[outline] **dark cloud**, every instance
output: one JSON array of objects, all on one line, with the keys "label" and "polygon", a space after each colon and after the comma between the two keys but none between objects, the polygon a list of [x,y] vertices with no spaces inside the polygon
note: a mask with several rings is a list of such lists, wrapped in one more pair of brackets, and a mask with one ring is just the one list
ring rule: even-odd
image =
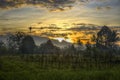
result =
[{"label": "dark cloud", "polygon": [[48,32],[44,32],[40,34],[41,36],[52,37],[65,37],[70,33],[56,33]]},{"label": "dark cloud", "polygon": [[93,2],[92,6],[95,6],[93,7],[97,6],[97,9],[100,10],[106,9],[107,10],[112,8],[109,6],[115,6],[120,5],[120,0],[113,0],[115,1],[111,0],[0,0],[0,8],[5,9],[14,8],[18,8],[22,6],[28,5],[39,6],[41,7],[45,7],[51,11],[55,12],[58,11],[63,11],[71,9],[74,5],[77,5],[75,4],[76,2],[81,3],[86,3]]},{"label": "dark cloud", "polygon": [[40,30],[38,29],[43,30],[59,30],[63,28],[60,28],[53,24],[52,24],[47,27],[43,26],[45,27],[32,27],[32,29],[37,29]]},{"label": "dark cloud", "polygon": [[79,31],[92,30],[98,30],[100,28],[93,26],[86,27],[84,26],[80,26],[79,27],[69,28],[68,30],[75,31]]},{"label": "dark cloud", "polygon": [[90,0],[0,0],[0,8],[5,9],[14,8],[18,8],[25,5],[31,5],[45,7],[49,9],[51,10],[49,11],[62,11],[70,9],[73,7],[75,2],[78,1],[82,3],[84,2],[88,2]]},{"label": "dark cloud", "polygon": [[78,27],[82,26],[89,27],[94,26],[92,27],[99,26],[95,24],[83,23],[73,23],[71,24],[75,26],[73,27]]},{"label": "dark cloud", "polygon": [[99,10],[109,10],[113,8],[109,6],[103,6],[105,7],[99,6],[97,6],[96,9]]},{"label": "dark cloud", "polygon": [[98,26],[97,26],[94,24],[90,24],[80,23],[76,23],[78,24],[74,24],[74,27],[67,29],[73,31],[79,31],[77,32],[82,31],[87,31],[98,30]]},{"label": "dark cloud", "polygon": [[0,0],[0,8],[6,9],[11,8],[16,8],[20,7],[24,5],[33,5],[42,6],[48,8],[52,10],[56,9],[63,10],[67,7],[70,8],[72,5],[76,0]]},{"label": "dark cloud", "polygon": [[50,30],[58,30],[62,28],[54,27],[50,26],[52,27],[42,27],[39,29],[44,29],[47,30],[45,29]]}]

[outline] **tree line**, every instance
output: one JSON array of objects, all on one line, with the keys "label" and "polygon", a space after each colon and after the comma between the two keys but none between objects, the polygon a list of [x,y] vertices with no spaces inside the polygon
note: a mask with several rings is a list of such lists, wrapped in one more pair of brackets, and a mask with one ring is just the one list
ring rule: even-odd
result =
[{"label": "tree line", "polygon": [[[116,43],[119,39],[117,32],[117,31],[112,30],[108,27],[107,26],[103,26],[99,32],[97,34],[93,35],[94,36],[90,39],[96,44],[90,44],[90,42],[87,42],[86,47],[86,49],[85,50],[77,49],[75,48],[74,44],[62,49],[54,45],[50,39],[45,43],[41,44],[40,46],[36,46],[34,41],[32,37],[31,36],[26,34],[22,32],[16,32],[15,34],[11,34],[7,39],[7,45],[3,42],[1,40],[0,45],[0,53],[3,54],[7,53],[12,54],[17,54],[15,53],[24,54],[35,54],[33,53],[38,54],[54,54],[52,53],[59,54],[63,53],[66,54],[83,54],[87,56],[87,55],[92,56],[97,55],[95,54],[100,55],[103,53],[107,54],[108,53],[110,55],[119,54],[120,50],[120,48]],[[82,46],[82,44],[80,40],[78,40],[77,44],[78,46]]]}]

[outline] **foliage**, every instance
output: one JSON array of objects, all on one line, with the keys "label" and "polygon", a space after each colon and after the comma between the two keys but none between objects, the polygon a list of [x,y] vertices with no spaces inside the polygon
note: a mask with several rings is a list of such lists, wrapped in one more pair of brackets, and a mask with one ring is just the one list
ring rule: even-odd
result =
[{"label": "foliage", "polygon": [[12,53],[17,53],[19,51],[21,44],[22,41],[25,36],[25,33],[21,32],[17,32],[14,34],[9,35],[8,40],[7,38],[8,46],[11,54]]},{"label": "foliage", "polygon": [[39,49],[39,53],[46,54],[48,54],[51,53],[49,54],[53,53],[51,54],[55,53],[59,53],[60,51],[60,49],[58,47],[54,46],[51,40],[48,40],[47,42],[40,45]]},{"label": "foliage", "polygon": [[20,48],[20,52],[25,54],[29,53],[27,54],[34,53],[35,45],[35,43],[32,37],[27,35],[28,36],[25,36],[21,43]]},{"label": "foliage", "polygon": [[0,54],[2,54],[7,53],[7,49],[4,43],[5,42],[0,41]]},{"label": "foliage", "polygon": [[[0,56],[0,80],[36,80],[120,80],[120,65],[119,63],[115,63],[117,61],[114,61],[119,59],[117,57],[113,59],[114,63],[111,62],[109,64],[109,60],[105,59],[104,57],[103,59],[97,58],[95,61],[91,56],[91,59],[84,57],[78,56],[80,57],[75,56],[67,55],[69,56],[61,55],[41,55],[37,55],[33,54],[35,55],[20,55]],[[79,61],[81,62],[78,62]]]},{"label": "foliage", "polygon": [[117,42],[119,38],[116,31],[112,30],[108,27],[107,26],[103,26],[99,32],[98,32],[96,36],[94,34],[92,40],[96,42],[96,47],[102,48],[106,49],[104,48],[114,48],[116,40]]}]

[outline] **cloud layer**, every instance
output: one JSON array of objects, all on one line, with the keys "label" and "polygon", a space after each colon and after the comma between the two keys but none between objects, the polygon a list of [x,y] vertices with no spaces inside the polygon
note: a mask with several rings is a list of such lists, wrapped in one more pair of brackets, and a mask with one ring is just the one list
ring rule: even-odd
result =
[{"label": "cloud layer", "polygon": [[5,9],[12,8],[16,8],[20,7],[24,5],[32,5],[45,7],[51,9],[55,9],[64,10],[65,8],[69,8],[69,9],[73,6],[71,5],[77,1],[75,0],[0,0],[0,8]]},{"label": "cloud layer", "polygon": [[24,6],[31,5],[36,6],[45,7],[51,11],[62,11],[70,9],[74,6],[75,6],[76,2],[78,4],[83,4],[89,2],[95,2],[95,1],[99,2],[104,1],[108,1],[106,0],[0,0],[0,8],[5,9],[18,8]]},{"label": "cloud layer", "polygon": [[[69,38],[73,40],[74,41],[79,38],[87,38],[87,37],[84,36],[88,36],[88,38],[92,35],[89,34],[92,34],[99,29],[96,25],[103,25],[118,26],[120,25],[119,20],[120,22],[120,16],[119,18],[120,12],[120,0],[0,0],[0,34],[3,34],[8,32],[23,31],[27,33],[29,33],[29,31],[28,27],[30,26],[40,28],[38,29],[32,29],[34,35],[45,36],[55,38],[63,37],[69,39]],[[62,11],[63,12],[58,12],[58,11]]]}]

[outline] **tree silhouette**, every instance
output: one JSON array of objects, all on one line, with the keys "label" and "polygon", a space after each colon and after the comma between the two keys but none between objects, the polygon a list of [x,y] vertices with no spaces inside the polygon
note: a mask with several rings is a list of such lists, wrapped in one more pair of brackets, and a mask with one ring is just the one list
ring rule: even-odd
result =
[{"label": "tree silhouette", "polygon": [[80,46],[84,45],[83,44],[79,38],[77,41],[77,44]]},{"label": "tree silhouette", "polygon": [[25,33],[21,32],[17,32],[14,34],[12,34],[8,37],[7,42],[8,40],[9,51],[12,53],[18,52],[20,48],[21,44],[22,41],[25,36]]},{"label": "tree silhouette", "polygon": [[5,42],[0,41],[0,54],[6,53],[7,51],[6,47],[4,43]]},{"label": "tree silhouette", "polygon": [[0,42],[0,47],[1,49],[4,45],[4,44],[1,40]]},{"label": "tree silhouette", "polygon": [[60,49],[58,47],[54,46],[51,40],[49,40],[45,43],[41,44],[40,49],[39,47],[40,53],[44,54],[45,53],[59,53],[60,51]]},{"label": "tree silhouette", "polygon": [[108,27],[107,26],[103,26],[99,32],[98,32],[96,36],[94,34],[92,40],[96,42],[96,46],[100,48],[113,48],[115,44],[116,40],[117,42],[119,38],[117,35],[117,32],[113,30],[112,30]]},{"label": "tree silhouette", "polygon": [[34,52],[35,47],[35,43],[32,37],[28,35],[26,36],[25,36],[21,43],[20,49],[21,53],[29,54]]},{"label": "tree silhouette", "polygon": [[86,45],[86,49],[89,50],[91,49],[91,45],[90,42],[87,42]]},{"label": "tree silhouette", "polygon": [[69,47],[70,53],[75,54],[76,54],[76,47],[75,49],[74,45],[72,45]]},{"label": "tree silhouette", "polygon": [[64,53],[69,54],[76,54],[77,53],[77,49],[75,47],[73,43],[72,45],[68,45],[70,46],[64,48]]}]

